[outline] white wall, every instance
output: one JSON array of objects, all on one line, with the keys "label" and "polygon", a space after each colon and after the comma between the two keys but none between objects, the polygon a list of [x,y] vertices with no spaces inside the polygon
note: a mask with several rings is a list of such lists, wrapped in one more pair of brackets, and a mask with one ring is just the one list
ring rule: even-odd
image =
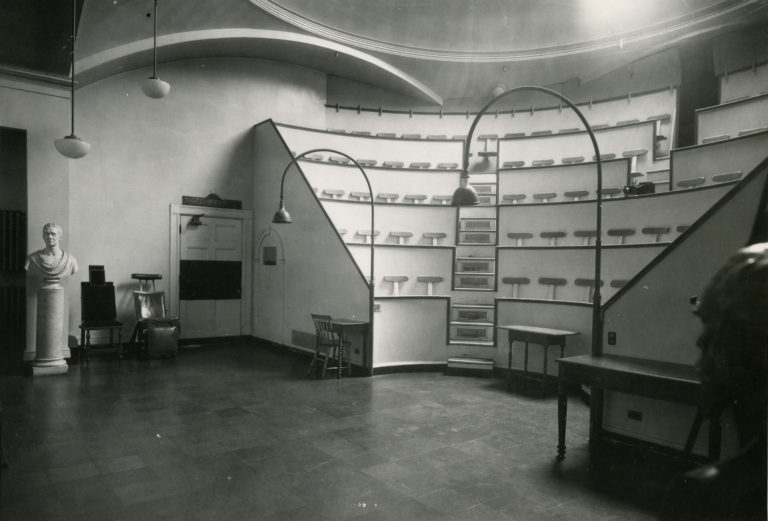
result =
[{"label": "white wall", "polygon": [[[258,60],[240,59],[205,59],[162,64],[159,75],[173,86],[169,95],[160,101],[144,97],[138,83],[150,74],[149,69],[127,72],[84,87],[77,91],[76,133],[93,145],[90,155],[78,160],[68,160],[57,153],[52,141],[69,133],[69,102],[66,89],[34,88],[11,81],[0,80],[0,125],[28,130],[29,249],[38,249],[42,244],[40,237],[43,223],[56,220],[65,228],[65,247],[76,256],[82,271],[69,281],[68,333],[79,338],[80,306],[79,282],[87,279],[88,264],[105,264],[108,279],[116,283],[119,318],[126,323],[122,338],[126,339],[135,320],[129,293],[137,286],[129,275],[134,272],[158,272],[165,277],[157,287],[168,292],[169,254],[169,204],[181,202],[181,195],[204,196],[213,191],[225,198],[242,200],[244,209],[253,209],[252,125],[272,115],[286,122],[324,126],[325,75],[307,69]],[[27,359],[34,357],[35,333],[35,287],[28,287]]]},{"label": "white wall", "polygon": [[[32,251],[42,248],[42,228],[45,223],[55,221],[63,226],[65,234],[63,243],[65,249],[71,249],[71,238],[69,222],[69,206],[67,198],[69,183],[70,161],[59,154],[53,144],[54,140],[69,134],[70,128],[68,91],[64,88],[38,86],[0,77],[0,125],[27,130],[27,197],[28,224],[27,228],[28,248]],[[27,290],[27,342],[24,356],[27,361],[33,359],[35,350],[36,301],[37,280],[28,279]],[[74,285],[64,279],[65,287]]]}]

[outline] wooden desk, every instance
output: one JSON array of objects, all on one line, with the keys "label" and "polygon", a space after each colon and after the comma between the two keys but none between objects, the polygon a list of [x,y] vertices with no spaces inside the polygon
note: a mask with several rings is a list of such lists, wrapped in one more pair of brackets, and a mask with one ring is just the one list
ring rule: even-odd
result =
[{"label": "wooden desk", "polygon": [[[368,338],[368,322],[354,319],[340,318],[333,318],[330,322],[333,331],[337,333],[339,338],[338,353],[337,378],[341,378],[344,359],[344,355],[345,335],[351,333],[361,333],[363,338],[363,366],[367,368]],[[348,366],[351,367],[348,362]]]},{"label": "wooden desk", "polygon": [[[546,381],[547,375],[548,350],[550,346],[559,346],[561,359],[564,355],[564,350],[567,337],[580,334],[577,332],[532,326],[516,325],[503,325],[496,328],[508,331],[508,340],[509,344],[508,361],[507,386],[509,387],[511,383],[512,365],[512,349],[514,341],[520,341],[525,343],[524,374],[525,378],[533,378],[542,381]],[[528,365],[529,343],[535,343],[543,346],[544,350],[544,354],[543,373],[541,377],[530,377],[528,371]]]},{"label": "wooden desk", "polygon": [[[581,355],[559,359],[558,398],[558,459],[563,459],[565,455],[565,439],[567,412],[567,389],[569,384],[579,384],[592,386],[592,396],[590,402],[590,445],[599,442],[602,434],[602,410],[603,406],[602,393],[604,389],[699,407],[701,403],[701,381],[695,367],[658,361],[608,355],[597,356],[589,355]],[[709,459],[719,459],[721,439],[720,417],[716,415],[710,419],[709,434]],[[697,416],[686,443],[686,453],[693,447],[701,418]]]}]

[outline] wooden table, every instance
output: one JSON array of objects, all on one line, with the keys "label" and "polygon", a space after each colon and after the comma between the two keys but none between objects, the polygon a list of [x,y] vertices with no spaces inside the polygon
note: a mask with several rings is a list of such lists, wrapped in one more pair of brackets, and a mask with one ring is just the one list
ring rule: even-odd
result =
[{"label": "wooden table", "polygon": [[361,333],[363,338],[363,366],[367,368],[368,344],[368,322],[354,319],[342,318],[333,318],[330,322],[333,331],[336,332],[339,338],[337,372],[337,377],[341,379],[344,359],[344,355],[345,335],[351,333]]},{"label": "wooden table", "polygon": [[[532,326],[518,325],[503,325],[496,328],[508,331],[508,340],[509,344],[508,361],[507,386],[509,387],[511,383],[512,367],[512,349],[514,341],[520,341],[525,343],[524,373],[524,377],[531,378],[541,381],[546,381],[547,375],[548,350],[550,346],[560,346],[560,356],[563,357],[567,337],[580,334],[577,332]],[[529,342],[543,346],[544,350],[543,374],[539,377],[530,377],[528,369]]]},{"label": "wooden table", "polygon": [[[582,355],[559,359],[558,398],[558,444],[557,453],[558,459],[563,459],[566,451],[565,440],[567,412],[567,387],[571,384],[591,385],[590,416],[590,442],[593,446],[599,442],[602,434],[603,390],[610,390],[672,402],[696,406],[701,406],[701,380],[694,366],[611,355]],[[720,415],[715,415],[710,418],[709,435],[709,459],[718,459],[720,454],[721,434]],[[690,452],[696,437],[701,421],[701,415],[698,414],[687,439],[685,451]]]}]

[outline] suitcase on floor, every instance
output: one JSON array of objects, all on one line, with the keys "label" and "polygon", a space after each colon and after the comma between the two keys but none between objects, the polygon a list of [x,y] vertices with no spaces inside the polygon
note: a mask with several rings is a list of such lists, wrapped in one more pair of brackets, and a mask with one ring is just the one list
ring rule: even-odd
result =
[{"label": "suitcase on floor", "polygon": [[147,321],[146,338],[146,353],[149,358],[175,357],[178,351],[179,328],[178,323],[166,321],[159,322]]}]

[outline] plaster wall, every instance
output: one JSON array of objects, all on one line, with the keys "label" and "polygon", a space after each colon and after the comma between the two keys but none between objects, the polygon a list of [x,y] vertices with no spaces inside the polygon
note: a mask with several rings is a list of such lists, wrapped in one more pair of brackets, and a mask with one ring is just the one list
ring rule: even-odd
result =
[{"label": "plaster wall", "polygon": [[[71,163],[70,184],[54,190],[58,195],[69,194],[70,247],[79,260],[82,270],[71,282],[75,289],[80,281],[87,280],[89,263],[105,265],[107,279],[115,283],[118,316],[125,324],[122,338],[126,340],[135,321],[131,293],[138,286],[129,274],[136,272],[163,274],[157,288],[169,294],[170,246],[170,204],[181,203],[182,195],[203,196],[213,192],[225,199],[240,200],[245,211],[254,209],[251,129],[255,122],[275,115],[284,121],[322,126],[324,119],[325,76],[311,70],[266,61],[235,58],[192,60],[161,64],[158,75],[172,86],[167,98],[156,100],[145,97],[140,90],[140,81],[151,74],[149,69],[126,72],[83,87],[76,94],[79,108],[78,134],[92,143],[90,155]],[[75,335],[80,321],[79,291],[70,291],[69,332]]]}]

